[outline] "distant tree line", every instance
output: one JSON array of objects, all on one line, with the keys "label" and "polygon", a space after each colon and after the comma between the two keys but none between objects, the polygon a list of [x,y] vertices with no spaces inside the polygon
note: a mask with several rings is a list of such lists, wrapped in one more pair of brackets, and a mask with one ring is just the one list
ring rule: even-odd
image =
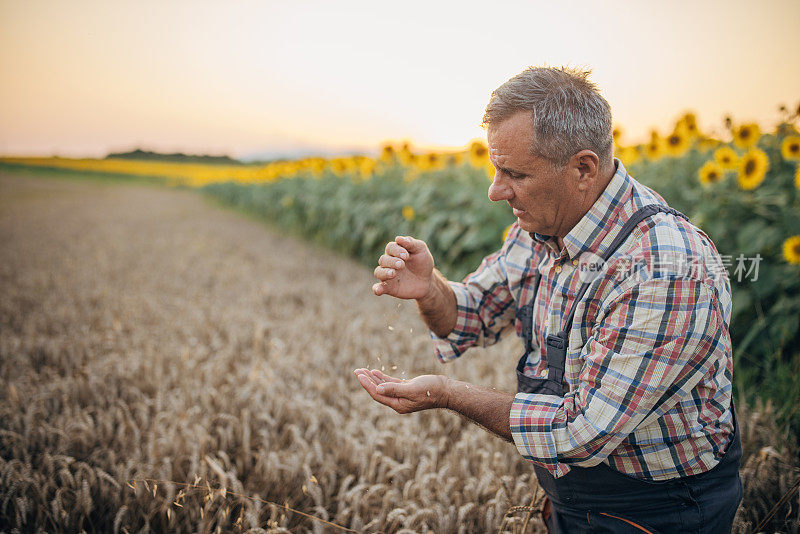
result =
[{"label": "distant tree line", "polygon": [[134,151],[109,153],[104,159],[120,159],[160,161],[189,162],[236,165],[241,165],[245,163],[225,155],[213,156],[215,155],[199,155],[179,153],[160,153],[138,149],[132,150]]}]

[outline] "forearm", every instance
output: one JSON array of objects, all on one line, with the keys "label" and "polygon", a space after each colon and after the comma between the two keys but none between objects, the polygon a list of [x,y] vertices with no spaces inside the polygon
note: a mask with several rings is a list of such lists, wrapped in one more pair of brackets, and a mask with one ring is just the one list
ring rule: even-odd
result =
[{"label": "forearm", "polygon": [[447,280],[438,270],[434,269],[431,289],[425,297],[417,300],[418,309],[423,320],[431,331],[443,339],[451,333],[457,322],[457,308],[455,295]]},{"label": "forearm", "polygon": [[515,398],[513,394],[470,384],[452,379],[448,379],[447,384],[446,408],[458,413],[487,430],[507,441],[512,442],[509,416],[512,404]]}]

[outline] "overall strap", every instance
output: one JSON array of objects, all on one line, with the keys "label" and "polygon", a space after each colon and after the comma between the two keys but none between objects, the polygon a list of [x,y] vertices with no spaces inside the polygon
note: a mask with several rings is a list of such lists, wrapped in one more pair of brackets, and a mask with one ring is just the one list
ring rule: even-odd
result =
[{"label": "overall strap", "polygon": [[[561,387],[565,370],[566,353],[568,344],[568,333],[571,328],[576,309],[592,282],[587,282],[581,286],[563,324],[563,328],[556,334],[549,334],[545,339],[547,363],[547,375],[549,380],[553,381]],[[688,220],[687,216],[672,208],[664,205],[651,204],[643,207],[636,211],[623,226],[611,244],[601,257],[602,261],[606,262],[630,235],[638,224],[643,220],[659,212],[669,213]]]},{"label": "overall strap", "polygon": [[[669,213],[688,220],[688,217],[680,212],[668,206],[653,204],[642,207],[628,219],[605,252],[601,256],[602,261],[605,262],[611,257],[630,235],[639,223],[645,219],[660,212]],[[570,330],[577,305],[582,299],[592,282],[588,282],[581,286],[563,325],[561,332],[567,332]]]}]

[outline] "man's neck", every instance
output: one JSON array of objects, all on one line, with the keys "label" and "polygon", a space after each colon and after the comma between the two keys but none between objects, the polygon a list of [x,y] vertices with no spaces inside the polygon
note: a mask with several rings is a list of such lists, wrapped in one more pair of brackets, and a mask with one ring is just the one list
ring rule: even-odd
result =
[{"label": "man's neck", "polygon": [[[587,205],[582,207],[580,215],[571,227],[569,231],[582,219],[600,197],[608,186],[615,174],[617,169],[616,164],[612,164],[609,171],[606,171],[606,175],[600,183],[599,186],[587,200]],[[555,236],[557,245],[560,253],[563,252],[565,246],[564,241],[562,236]]]}]

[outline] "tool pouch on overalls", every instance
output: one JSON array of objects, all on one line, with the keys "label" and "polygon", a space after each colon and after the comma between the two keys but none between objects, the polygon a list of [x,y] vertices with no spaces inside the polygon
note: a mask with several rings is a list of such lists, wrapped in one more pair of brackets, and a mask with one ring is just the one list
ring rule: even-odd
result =
[{"label": "tool pouch on overalls", "polygon": [[[537,293],[541,275],[536,271],[534,282],[534,293],[532,302],[520,308],[517,314],[517,319],[522,322],[522,330],[525,349],[525,353],[520,359],[517,366],[517,374],[518,392],[541,393],[560,396],[564,394],[563,380],[567,340],[566,335],[562,332],[547,337],[545,345],[545,354],[547,354],[547,370],[545,376],[540,378],[525,375],[524,370],[529,356],[534,349],[533,314],[533,308]],[[550,353],[556,355],[551,358]],[[563,351],[563,356],[559,356]]]},{"label": "tool pouch on overalls", "polygon": [[[537,270],[535,274],[533,298],[530,303],[520,308],[516,318],[523,321],[522,330],[526,353],[520,359],[517,366],[518,392],[553,395],[563,397],[568,391],[568,385],[564,382],[564,377],[569,335],[575,311],[589,287],[591,283],[584,283],[579,290],[575,299],[564,320],[562,329],[555,334],[550,334],[546,336],[542,354],[546,361],[547,369],[546,376],[534,377],[524,374],[529,355],[534,349],[533,312],[541,276]],[[604,476],[608,474],[609,467],[603,465],[591,468],[573,467],[568,474],[556,480],[547,469],[534,464],[534,468],[540,485],[551,499],[557,502],[571,502],[575,500],[575,487],[580,487],[582,482],[576,483],[576,478],[583,478],[589,486],[596,487],[597,482],[602,485]],[[686,216],[671,208],[659,205],[648,205],[639,210],[628,220],[602,256],[603,263],[608,260],[642,220],[659,212],[666,212],[685,218]],[[721,469],[738,461],[741,454],[738,426],[734,410],[734,441],[729,447],[724,459],[717,467]],[[572,484],[564,483],[565,478],[571,479]],[[632,483],[637,481],[630,476]]]}]

